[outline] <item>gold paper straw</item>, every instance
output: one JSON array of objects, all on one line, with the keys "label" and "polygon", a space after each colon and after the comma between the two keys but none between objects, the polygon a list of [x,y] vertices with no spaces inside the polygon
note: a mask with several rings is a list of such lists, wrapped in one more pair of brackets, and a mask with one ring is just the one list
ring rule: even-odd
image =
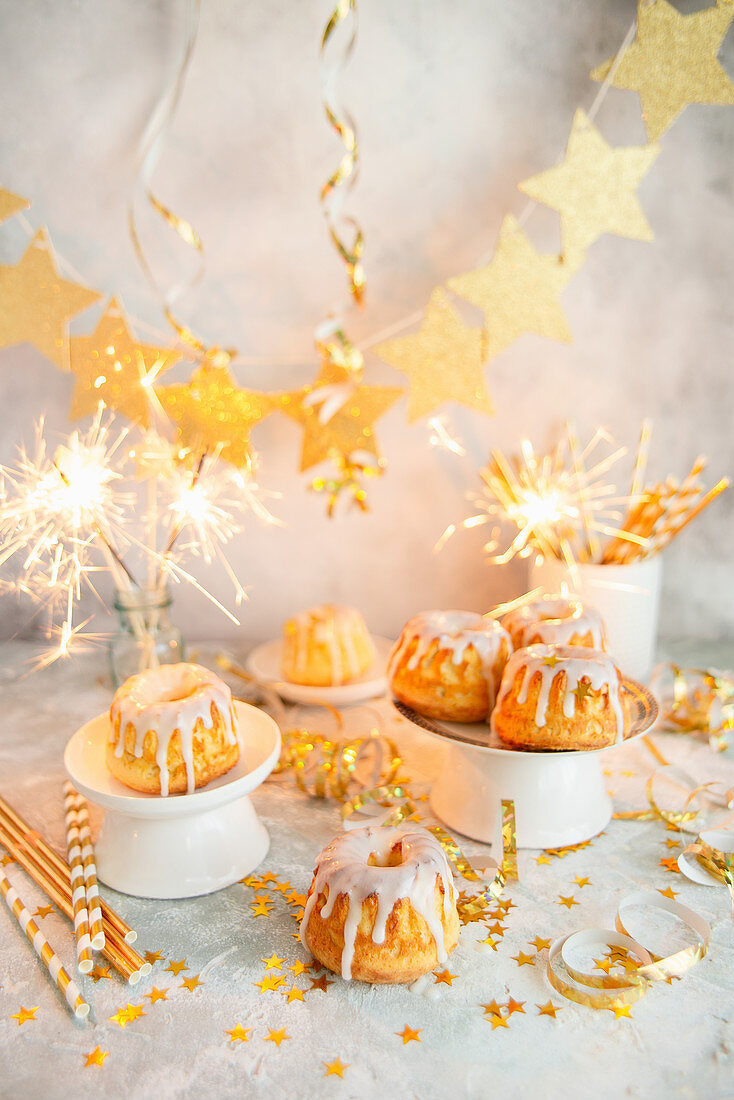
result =
[{"label": "gold paper straw", "polygon": [[64,785],[64,806],[67,854],[70,870],[70,882],[78,969],[83,973],[89,973],[93,967],[93,958],[89,930],[83,866],[78,824],[76,813],[73,788],[67,781]]},{"label": "gold paper straw", "polygon": [[8,908],[13,914],[24,933],[77,1018],[84,1019],[89,1014],[90,1006],[82,997],[74,981],[69,977],[60,960],[40,930],[4,872],[0,869],[0,890]]},{"label": "gold paper straw", "polygon": [[94,949],[101,950],[105,941],[100,900],[97,881],[96,864],[90,829],[87,804],[69,782],[64,785],[64,792],[68,787],[73,796],[82,848],[81,853],[83,866],[84,884],[91,942]]}]

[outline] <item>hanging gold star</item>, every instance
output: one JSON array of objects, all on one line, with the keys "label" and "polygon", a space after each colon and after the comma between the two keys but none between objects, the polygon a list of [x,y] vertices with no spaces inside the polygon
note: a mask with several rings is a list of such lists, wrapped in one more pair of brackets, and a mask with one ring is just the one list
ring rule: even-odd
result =
[{"label": "hanging gold star", "polygon": [[159,951],[145,951],[144,956],[145,960],[152,965],[156,962],[162,960],[164,955]]},{"label": "hanging gold star", "polygon": [[408,420],[412,422],[434,411],[449,401],[454,401],[489,415],[493,414],[494,408],[486,387],[483,374],[484,357],[482,331],[465,325],[441,288],[431,294],[419,332],[383,343],[375,349],[377,355],[409,378]]},{"label": "hanging gold star", "polygon": [[237,1041],[246,1042],[250,1041],[249,1039],[250,1033],[253,1029],[244,1027],[238,1022],[232,1030],[226,1030],[226,1033],[230,1035],[230,1043],[233,1043]]},{"label": "hanging gold star", "polygon": [[154,399],[152,383],[166,369],[182,357],[179,351],[138,343],[129,330],[125,314],[114,296],[110,301],[93,334],[89,336],[72,337],[70,341],[70,366],[76,378],[69,419],[77,420],[94,413],[100,401],[110,409],[123,415],[131,421],[147,427],[150,420],[150,402]]},{"label": "hanging gold star", "polygon": [[420,1031],[423,1029],[412,1029],[407,1025],[405,1025],[404,1030],[395,1034],[403,1038],[404,1045],[411,1041],[415,1041],[420,1042]]},{"label": "hanging gold star", "polygon": [[536,938],[530,943],[535,947],[538,952],[543,949],[549,949],[551,944],[551,939],[544,939],[538,936]]},{"label": "hanging gold star", "polygon": [[29,201],[6,190],[0,188],[0,223],[21,210],[30,207]]},{"label": "hanging gold star", "polygon": [[94,1051],[86,1055],[85,1068],[93,1066],[103,1067],[104,1059],[109,1056],[109,1052],[102,1051],[98,1045]]},{"label": "hanging gold star", "polygon": [[189,969],[185,959],[180,961],[170,961],[168,966],[165,968],[165,972],[171,972],[174,976],[178,976],[183,971]]},{"label": "hanging gold star", "polygon": [[553,1005],[552,1001],[550,1000],[544,1005],[537,1004],[536,1006],[539,1010],[539,1015],[547,1015],[556,1018],[556,1013],[561,1010],[561,1008]]},{"label": "hanging gold star", "polygon": [[280,400],[279,395],[238,388],[227,366],[206,364],[194,371],[188,383],[156,387],[155,393],[164,411],[177,426],[182,444],[195,452],[214,451],[221,447],[221,457],[236,467],[244,466],[250,458],[250,433],[254,426],[275,410]]},{"label": "hanging gold star", "polygon": [[277,1030],[271,1029],[265,1041],[272,1041],[279,1047],[283,1041],[291,1038],[287,1033],[285,1028]]},{"label": "hanging gold star", "polygon": [[168,1000],[167,995],[168,989],[160,989],[154,986],[148,994],[147,992],[144,996],[150,999],[152,1005],[153,1004],[161,1000]]},{"label": "hanging gold star", "polygon": [[262,961],[265,964],[266,970],[274,969],[281,970],[284,959],[274,954],[268,958],[263,958]]},{"label": "hanging gold star", "polygon": [[89,975],[93,980],[96,985],[102,979],[112,980],[112,978],[109,966],[102,966],[95,964],[93,968],[89,973]]},{"label": "hanging gold star", "polygon": [[512,1015],[513,1013],[518,1012],[524,1014],[524,1004],[527,1002],[522,1002],[516,1001],[511,997],[507,1003],[508,1015]]},{"label": "hanging gold star", "polygon": [[38,1006],[28,1009],[21,1005],[19,1012],[11,1015],[11,1018],[16,1019],[20,1028],[25,1022],[35,1020],[35,1014],[38,1010]]},{"label": "hanging gold star", "polygon": [[336,1075],[343,1079],[343,1071],[349,1067],[349,1064],[343,1064],[338,1057],[331,1063],[324,1062],[326,1069],[325,1076]]},{"label": "hanging gold star", "polygon": [[33,914],[33,918],[38,917],[42,919],[48,917],[53,911],[53,907],[54,906],[50,905],[43,906],[37,907],[36,911]]},{"label": "hanging gold star", "polygon": [[503,221],[494,255],[488,266],[450,279],[447,284],[455,293],[480,308],[485,313],[485,350],[488,361],[527,332],[546,338],[570,342],[572,338],[559,296],[579,265],[564,262],[560,256],[539,254],[514,218],[509,214]]},{"label": "hanging gold star", "polygon": [[511,956],[512,959],[517,962],[518,966],[527,965],[534,965],[534,956],[525,953],[520,950],[517,956]]},{"label": "hanging gold star", "polygon": [[0,348],[29,342],[62,370],[69,370],[69,348],[67,325],[70,318],[91,305],[101,297],[98,293],[60,277],[56,269],[47,233],[42,228],[36,235],[18,264],[13,266],[0,265]]},{"label": "hanging gold star", "polygon": [[[723,3],[684,16],[665,0],[638,5],[636,38],[619,61],[611,81],[612,86],[638,92],[649,141],[656,141],[671,125],[688,104],[734,104],[734,85],[716,57],[734,15],[734,7]],[[593,80],[604,82],[612,66],[613,58],[593,70],[590,75]]]},{"label": "hanging gold star", "polygon": [[564,256],[573,261],[602,235],[608,233],[643,241],[653,241],[653,234],[636,196],[636,189],[654,162],[659,152],[656,146],[614,148],[608,145],[581,109],[575,113],[564,162],[519,184],[520,190],[534,199],[558,211],[560,215]]},{"label": "hanging gold star", "polygon": [[182,984],[179,988],[186,988],[192,993],[198,986],[205,984],[199,980],[199,975],[195,975],[189,978],[183,978]]},{"label": "hanging gold star", "polygon": [[434,974],[435,983],[439,984],[443,983],[452,986],[453,980],[458,976],[450,973],[447,969],[445,969]]},{"label": "hanging gold star", "polygon": [[295,1000],[304,1001],[304,996],[303,991],[294,986],[289,990],[281,990],[287,1001],[288,1004]]},{"label": "hanging gold star", "polygon": [[566,906],[569,909],[575,905],[579,905],[574,896],[565,896],[559,895],[557,902],[558,904]]},{"label": "hanging gold star", "polygon": [[116,1022],[122,1030],[130,1023],[145,1015],[145,1011],[140,1006],[129,1004],[126,1007],[118,1009],[117,1013],[108,1019],[112,1022]]}]

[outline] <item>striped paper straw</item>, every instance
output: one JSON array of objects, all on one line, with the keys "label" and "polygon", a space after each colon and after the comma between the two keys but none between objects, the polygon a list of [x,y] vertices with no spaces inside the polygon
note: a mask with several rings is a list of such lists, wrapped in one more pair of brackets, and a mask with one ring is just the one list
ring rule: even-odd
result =
[{"label": "striped paper straw", "polygon": [[82,997],[76,984],[69,976],[58,957],[45,938],[4,872],[0,869],[0,890],[7,906],[13,914],[36,952],[77,1018],[84,1019],[89,1014],[90,1006]]},{"label": "striped paper straw", "polygon": [[97,880],[95,855],[90,830],[87,803],[70,784],[67,784],[73,795],[75,802],[77,820],[82,848],[82,860],[84,871],[84,881],[90,934],[92,946],[95,950],[101,950],[105,943],[105,937],[102,912]]},{"label": "striped paper straw", "polygon": [[88,917],[84,878],[84,870],[73,788],[69,790],[71,784],[64,784],[64,806],[67,854],[70,870],[70,879],[78,969],[83,973],[89,973],[93,967],[93,958],[91,940],[89,932]]}]

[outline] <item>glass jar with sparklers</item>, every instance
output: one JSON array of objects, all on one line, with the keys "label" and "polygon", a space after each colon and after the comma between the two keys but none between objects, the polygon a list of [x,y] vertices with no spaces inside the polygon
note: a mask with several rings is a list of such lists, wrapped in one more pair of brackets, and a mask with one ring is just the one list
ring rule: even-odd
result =
[{"label": "glass jar with sparklers", "polygon": [[130,676],[149,668],[180,662],[186,659],[182,634],[170,621],[169,610],[172,601],[169,589],[163,584],[150,588],[136,588],[116,589],[114,599],[114,607],[119,617],[118,630],[109,640],[109,654],[111,674],[115,689]]}]

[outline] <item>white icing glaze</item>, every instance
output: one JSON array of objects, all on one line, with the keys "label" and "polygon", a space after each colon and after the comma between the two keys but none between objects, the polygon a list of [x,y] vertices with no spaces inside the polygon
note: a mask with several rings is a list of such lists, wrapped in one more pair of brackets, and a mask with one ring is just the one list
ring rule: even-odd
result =
[{"label": "white icing glaze", "polygon": [[517,649],[526,646],[531,638],[539,638],[541,643],[567,645],[574,635],[591,635],[591,648],[602,649],[604,644],[604,631],[602,618],[595,609],[585,605],[576,599],[569,599],[558,596],[546,596],[521,606],[503,617],[502,624],[510,633]]},{"label": "white icing glaze", "polygon": [[494,730],[494,716],[511,690],[518,672],[524,671],[517,702],[523,706],[528,700],[531,681],[536,674],[540,674],[541,680],[534,719],[536,727],[542,728],[546,725],[547,711],[552,683],[559,673],[564,672],[566,677],[563,699],[563,714],[570,719],[575,715],[576,698],[574,694],[581,680],[586,678],[591,689],[598,692],[606,688],[610,705],[615,717],[617,742],[622,742],[624,735],[624,720],[619,691],[620,679],[616,668],[610,657],[601,651],[585,647],[536,644],[513,652],[505,668],[491,724]]},{"label": "white icing glaze", "polygon": [[488,619],[476,612],[464,611],[428,611],[416,615],[408,621],[391,653],[388,663],[388,679],[392,678],[404,654],[414,640],[418,642],[406,665],[413,671],[435,642],[440,650],[448,651],[454,664],[461,665],[466,649],[471,646],[479,657],[482,674],[488,685],[490,710],[494,704],[494,685],[493,668],[504,640],[509,654],[512,650],[512,642],[509,633],[495,620]]},{"label": "white icing glaze", "polygon": [[339,683],[358,677],[362,670],[353,642],[353,637],[356,632],[372,645],[361,613],[355,608],[343,605],[325,604],[301,612],[292,617],[286,625],[286,630],[295,632],[295,668],[298,675],[302,677],[306,670],[310,644],[324,645],[328,650],[334,683]]},{"label": "white icing glaze", "polygon": [[[312,911],[324,889],[328,886],[328,898],[321,911],[321,917],[328,919],[340,895],[347,896],[349,908],[344,928],[344,945],[341,962],[342,977],[349,981],[351,974],[357,929],[361,918],[363,902],[372,894],[378,900],[372,936],[374,944],[384,944],[387,920],[400,899],[407,898],[415,911],[424,919],[434,939],[439,963],[445,962],[447,957],[441,920],[436,910],[435,899],[436,877],[440,877],[443,887],[444,916],[448,917],[455,900],[453,877],[444,853],[438,841],[427,832],[380,827],[367,827],[353,830],[334,839],[319,855],[312,890],[306,905],[300,927],[301,942],[306,945],[304,934]],[[394,867],[386,865],[392,849],[399,845],[403,861]],[[368,863],[371,854],[377,859],[377,866]]]},{"label": "white icing glaze", "polygon": [[213,728],[212,704],[216,707],[222,719],[228,744],[234,744],[238,739],[230,689],[213,673],[198,665],[182,663],[171,665],[162,665],[130,677],[115,694],[110,710],[111,740],[115,735],[116,721],[120,718],[114,755],[121,758],[125,750],[125,735],[130,725],[135,733],[134,755],[141,758],[146,732],[153,731],[157,737],[156,760],[160,773],[161,796],[168,796],[169,774],[167,758],[170,739],[177,730],[180,737],[182,756],[186,764],[187,792],[192,793],[195,788],[193,733],[200,718],[207,730]]}]

